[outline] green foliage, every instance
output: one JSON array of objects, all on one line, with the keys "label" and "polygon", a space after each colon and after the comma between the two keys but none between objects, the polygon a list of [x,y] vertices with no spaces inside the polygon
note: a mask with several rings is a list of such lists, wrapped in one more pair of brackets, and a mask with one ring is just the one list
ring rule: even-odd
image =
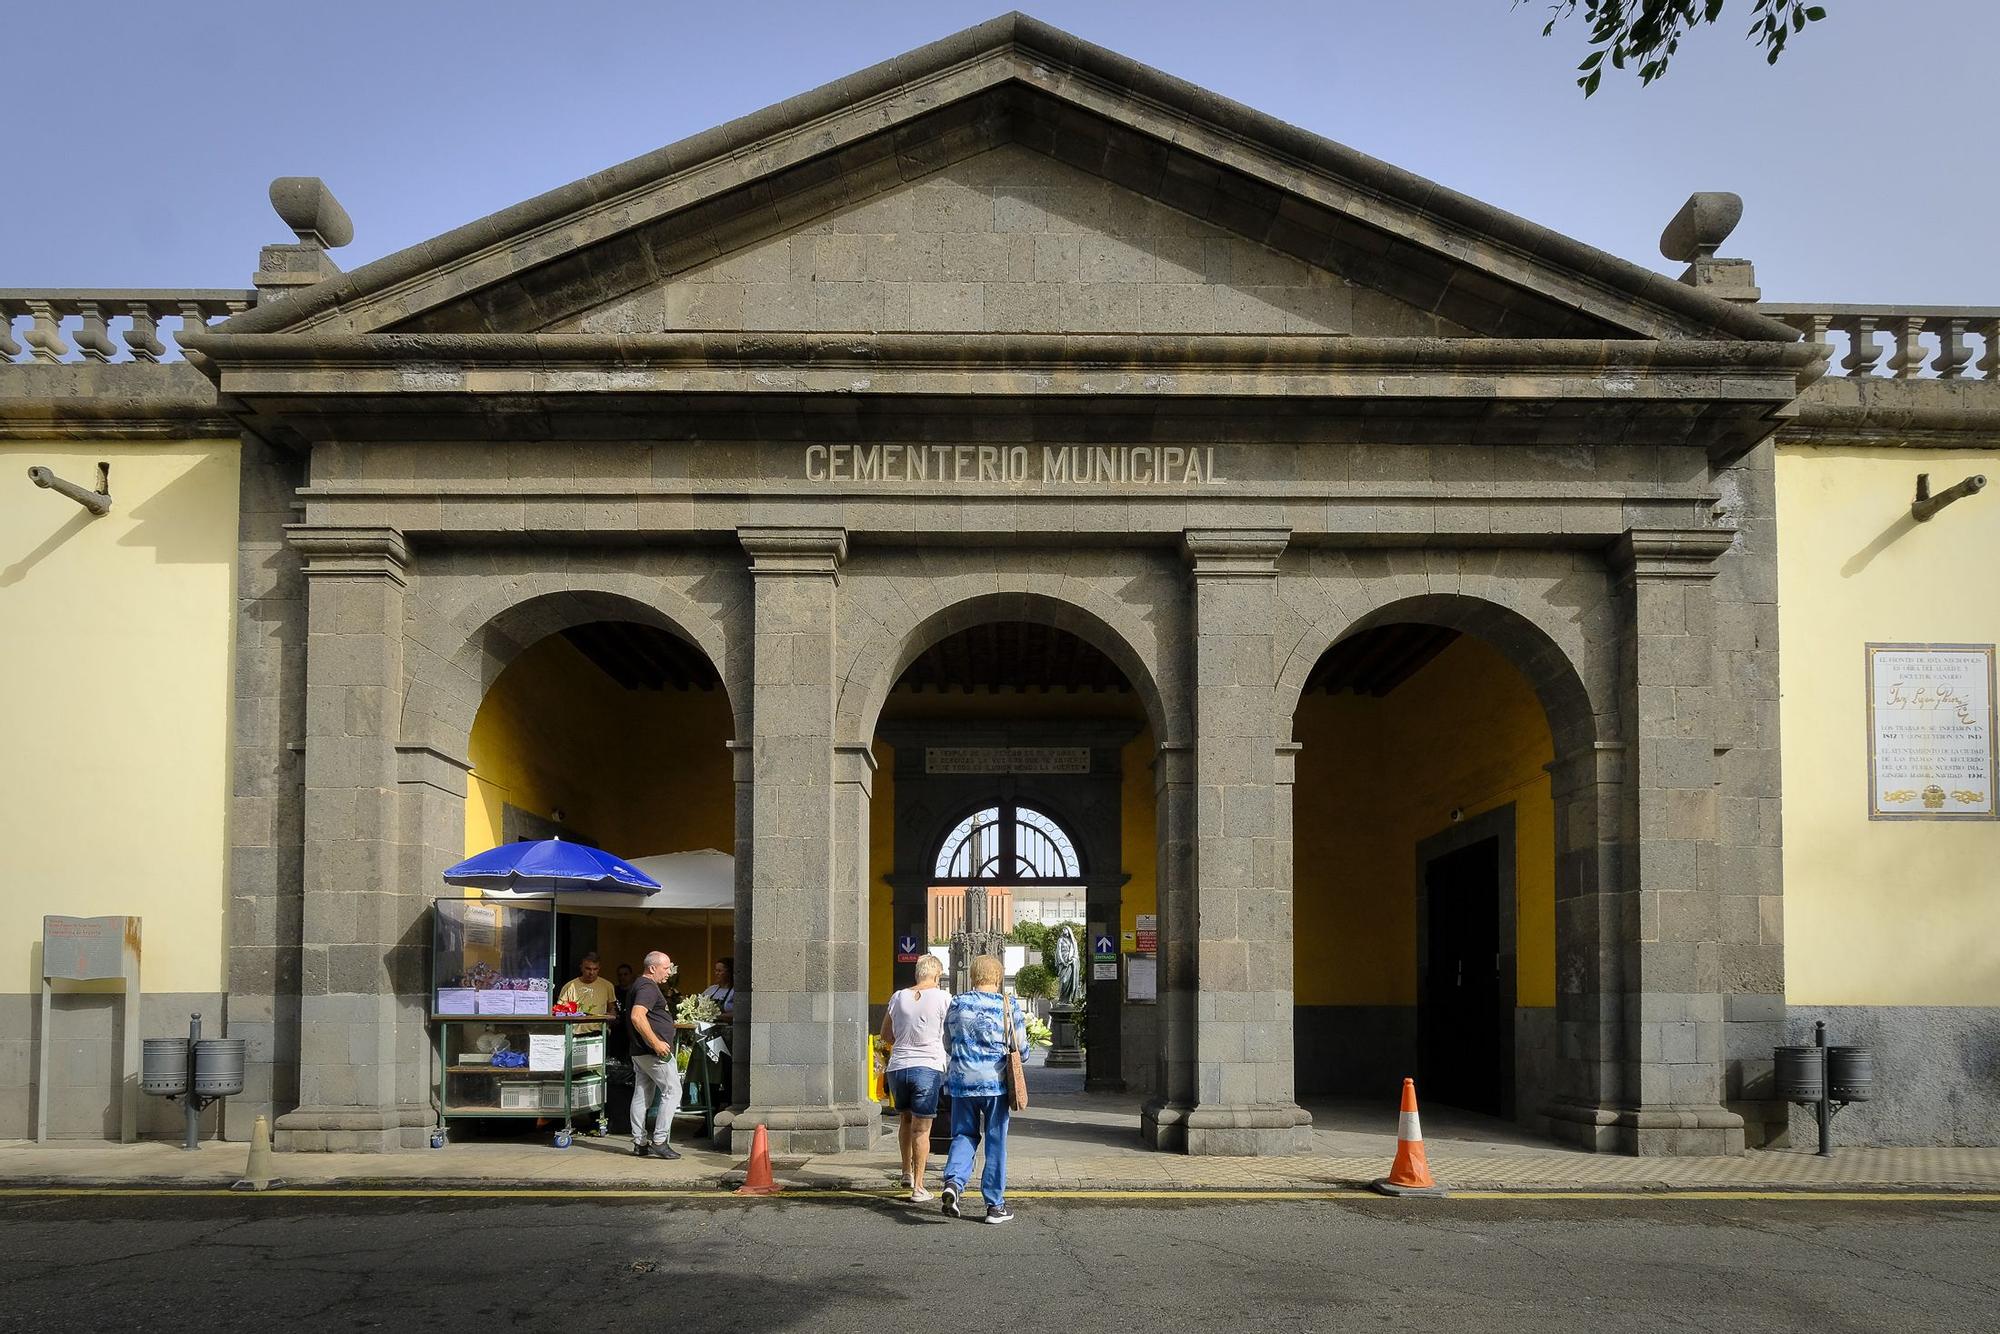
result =
[{"label": "green foliage", "polygon": [[1050,1046],[1052,1042],[1052,1033],[1049,1025],[1033,1015],[1025,1016],[1025,1022],[1031,1046]]},{"label": "green foliage", "polygon": [[[1608,59],[1610,68],[1622,70],[1633,64],[1644,86],[1664,74],[1683,37],[1700,24],[1715,24],[1726,0],[1549,0],[1551,15],[1542,32],[1545,37],[1582,5],[1593,51],[1577,66],[1582,75],[1576,80],[1587,98],[1598,90]],[[1767,63],[1776,64],[1790,37],[1825,17],[1825,8],[1798,0],[1754,0],[1748,37],[1764,49]]]},{"label": "green foliage", "polygon": [[1017,995],[1025,999],[1053,999],[1056,994],[1056,980],[1052,971],[1043,965],[1030,963],[1020,967],[1015,976],[1015,988]]},{"label": "green foliage", "polygon": [[1008,936],[1008,940],[1012,943],[1026,946],[1041,953],[1045,959],[1049,957],[1049,928],[1037,922],[1023,921],[1015,923]]}]

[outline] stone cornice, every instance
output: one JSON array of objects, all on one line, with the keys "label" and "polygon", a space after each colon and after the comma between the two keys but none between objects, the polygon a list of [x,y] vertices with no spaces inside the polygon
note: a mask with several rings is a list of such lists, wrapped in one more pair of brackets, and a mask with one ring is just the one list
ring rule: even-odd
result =
[{"label": "stone cornice", "polygon": [[0,364],[0,439],[73,439],[86,440],[238,438],[241,428],[219,403],[215,386],[188,363],[80,362],[52,364]]},{"label": "stone cornice", "polygon": [[[788,332],[340,334],[316,333],[241,334],[216,330],[189,337],[207,365],[226,377],[231,371],[338,371],[350,375],[378,368],[399,370],[402,392],[466,390],[513,392],[517,386],[504,379],[465,384],[463,370],[531,372],[542,376],[541,392],[632,391],[670,387],[634,377],[644,372],[726,367],[877,370],[891,366],[1044,370],[1057,366],[1215,369],[1260,372],[1348,367],[1411,372],[1444,367],[1526,373],[1566,370],[1705,372],[1721,376],[1781,373],[1791,386],[1782,401],[1797,393],[1796,378],[1817,364],[1812,344],[1707,339],[1457,338],[1324,335]],[[255,382],[224,387],[255,393]],[[1630,393],[1630,386],[1612,385],[1606,392]]]},{"label": "stone cornice", "polygon": [[1623,576],[1649,579],[1712,579],[1716,573],[1715,561],[1732,547],[1736,533],[1726,529],[1629,529],[1608,548],[1607,559],[1612,569]]},{"label": "stone cornice", "polygon": [[1219,577],[1276,578],[1278,560],[1290,542],[1290,529],[1271,529],[1213,529],[1187,530],[1183,535],[1183,554],[1192,576],[1197,579]]},{"label": "stone cornice", "polygon": [[1091,410],[1212,411],[1235,404],[1343,423],[1375,442],[1435,442],[1443,435],[1477,444],[1691,444],[1728,459],[1768,436],[1794,398],[1813,351],[1803,344],[1683,340],[1067,335],[970,333],[835,335],[789,332],[708,334],[196,335],[224,401],[249,430],[279,441],[489,439],[512,432],[589,436],[612,427],[630,440],[636,419],[693,431],[727,430],[748,416],[931,412],[940,401],[974,410],[1058,402]]},{"label": "stone cornice", "polygon": [[739,541],[750,556],[752,576],[785,575],[836,578],[847,553],[846,529],[830,527],[755,527],[737,529]]},{"label": "stone cornice", "polygon": [[288,543],[306,558],[302,572],[308,576],[341,575],[367,575],[391,579],[405,585],[409,554],[402,532],[388,527],[347,527],[295,524],[285,526]]},{"label": "stone cornice", "polygon": [[1881,376],[1830,375],[1813,384],[1799,398],[1792,416],[1781,425],[1776,438],[1779,445],[2000,449],[2000,381],[1989,379],[1890,378]]}]

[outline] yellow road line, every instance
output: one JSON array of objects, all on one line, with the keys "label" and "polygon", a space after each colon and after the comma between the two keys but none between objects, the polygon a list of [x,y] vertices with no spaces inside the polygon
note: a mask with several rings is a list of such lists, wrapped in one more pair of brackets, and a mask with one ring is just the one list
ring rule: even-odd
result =
[{"label": "yellow road line", "polygon": [[[796,1188],[772,1197],[739,1197],[715,1188],[661,1188],[641,1189],[574,1187],[508,1188],[445,1187],[347,1188],[315,1187],[283,1188],[266,1192],[235,1191],[221,1187],[0,1187],[0,1198],[278,1198],[559,1200],[581,1202],[607,1199],[753,1201],[759,1198],[901,1200],[905,1192],[891,1189]],[[1607,1201],[1803,1201],[1863,1203],[2000,1203],[2000,1192],[1879,1190],[1653,1189],[1645,1190],[1455,1190],[1449,1198],[1460,1200]],[[1302,1200],[1390,1201],[1363,1189],[1308,1190],[1090,1189],[1021,1189],[1010,1192],[1010,1198],[1077,1201],[1166,1200],[1189,1202],[1240,1202]]]}]

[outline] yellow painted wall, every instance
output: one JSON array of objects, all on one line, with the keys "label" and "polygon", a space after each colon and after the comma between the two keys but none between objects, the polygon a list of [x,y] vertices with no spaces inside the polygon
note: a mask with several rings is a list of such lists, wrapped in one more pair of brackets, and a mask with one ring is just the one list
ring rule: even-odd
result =
[{"label": "yellow painted wall", "polygon": [[[230,711],[233,665],[239,446],[233,441],[152,443],[0,443],[0,812],[0,952],[0,992],[35,991],[42,914],[142,916],[142,987],[149,992],[213,992],[225,988]],[[67,480],[92,488],[99,460],[111,463],[112,512],[96,519],[66,497],[30,485],[25,469],[43,464]]]},{"label": "yellow painted wall", "polygon": [[1498,651],[1475,637],[1463,636],[1386,698],[1314,695],[1302,699],[1294,719],[1294,739],[1301,743],[1294,788],[1295,992],[1300,1005],[1412,1005],[1416,1003],[1416,844],[1447,829],[1454,806],[1470,818],[1512,801],[1516,810],[1517,1004],[1526,1007],[1554,1006],[1554,817],[1546,766],[1554,754],[1543,709],[1526,681]]},{"label": "yellow painted wall", "polygon": [[[977,693],[904,690],[894,692],[885,706],[883,720],[921,718],[962,721],[984,721],[1005,718],[1130,718],[1140,723],[1140,730],[1121,752],[1121,869],[1129,877],[1122,891],[1121,931],[1135,931],[1138,914],[1157,912],[1156,809],[1152,766],[1156,744],[1138,698],[1130,694],[1009,689]],[[887,877],[893,871],[894,839],[893,747],[877,741],[874,752],[879,766],[870,811],[870,999],[884,1005],[893,991],[893,903]]]},{"label": "yellow painted wall", "polygon": [[626,858],[707,848],[731,852],[734,832],[734,773],[726,743],[734,736],[729,704],[724,691],[624,690],[560,635],[547,637],[522,653],[493,683],[476,716],[468,750],[473,767],[467,802],[465,841],[467,856],[500,843],[504,803],[547,817],[560,808],[565,824]]},{"label": "yellow painted wall", "polygon": [[[505,803],[547,818],[560,808],[566,825],[625,858],[707,848],[733,850],[735,774],[725,743],[734,735],[728,700],[723,690],[624,690],[559,634],[530,645],[493,683],[476,717],[468,749],[473,768],[467,799],[465,843],[468,856],[500,843]],[[686,993],[706,987],[713,959],[733,954],[733,914],[719,912],[708,924],[667,914],[599,916],[597,948],[608,977],[622,961],[637,967],[648,950],[665,949],[682,968],[678,983]],[[566,978],[575,961],[563,960],[558,968]]]},{"label": "yellow painted wall", "polygon": [[2000,994],[2000,821],[1869,821],[1864,644],[1871,642],[1995,643],[2000,640],[2000,508],[1993,491],[1959,502],[1922,525],[1907,519],[1917,473],[1929,472],[1935,490],[1978,472],[2000,481],[2000,452],[1786,446],[1777,452],[1786,962],[1787,1000],[1798,1005],[1996,1005]]}]

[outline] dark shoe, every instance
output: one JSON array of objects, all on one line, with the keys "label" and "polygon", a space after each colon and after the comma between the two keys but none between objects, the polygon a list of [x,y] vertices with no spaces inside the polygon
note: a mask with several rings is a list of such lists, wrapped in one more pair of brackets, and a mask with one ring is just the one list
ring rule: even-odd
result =
[{"label": "dark shoe", "polygon": [[961,1216],[959,1201],[959,1188],[946,1182],[941,1193],[941,1210],[943,1214],[950,1217],[957,1218]]},{"label": "dark shoe", "polygon": [[648,1145],[643,1141],[633,1143],[632,1155],[643,1158],[648,1156],[649,1152]]},{"label": "dark shoe", "polygon": [[1002,1224],[1013,1220],[1014,1214],[1003,1206],[989,1206],[983,1221],[989,1224]]},{"label": "dark shoe", "polygon": [[666,1160],[678,1160],[683,1156],[668,1143],[658,1143],[651,1146],[651,1152],[654,1156]]}]

